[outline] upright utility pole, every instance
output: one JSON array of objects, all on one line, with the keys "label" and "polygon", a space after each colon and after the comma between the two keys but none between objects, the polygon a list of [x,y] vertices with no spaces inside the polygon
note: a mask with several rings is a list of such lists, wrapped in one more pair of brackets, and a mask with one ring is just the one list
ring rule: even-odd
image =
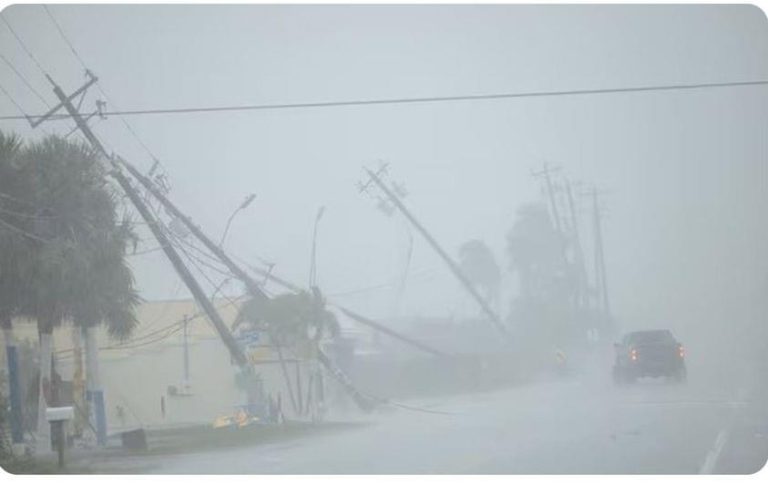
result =
[{"label": "upright utility pole", "polygon": [[577,213],[572,193],[570,181],[565,179],[565,189],[570,212],[572,236],[574,247],[574,253],[577,267],[579,283],[579,298],[581,302],[585,307],[589,306],[589,298],[586,290],[588,285],[584,256],[581,241]]},{"label": "upright utility pole", "polygon": [[554,168],[550,168],[546,162],[544,162],[542,171],[530,173],[534,177],[543,177],[544,179],[549,201],[551,208],[553,220],[556,229],[559,234],[562,234],[561,222],[558,208],[554,194],[554,190],[551,178],[551,173],[560,169],[558,167]]},{"label": "upright utility pole", "polygon": [[186,393],[190,390],[189,367],[189,359],[188,336],[188,326],[189,320],[187,314],[184,315],[183,328],[183,382],[184,392]]},{"label": "upright utility pole", "polygon": [[598,195],[597,189],[594,186],[591,192],[593,203],[593,218],[595,246],[595,267],[596,287],[599,289],[598,296],[602,298],[602,306],[606,316],[610,316],[611,312],[609,302],[606,274],[601,224],[601,216],[599,208]]},{"label": "upright utility pole", "polygon": [[480,306],[499,332],[506,337],[510,337],[508,331],[497,315],[464,274],[459,267],[424,227],[411,213],[404,205],[399,198],[380,178],[378,174],[366,168],[365,170],[371,179],[382,191],[387,197],[400,211],[422,235],[444,261],[454,275]]}]

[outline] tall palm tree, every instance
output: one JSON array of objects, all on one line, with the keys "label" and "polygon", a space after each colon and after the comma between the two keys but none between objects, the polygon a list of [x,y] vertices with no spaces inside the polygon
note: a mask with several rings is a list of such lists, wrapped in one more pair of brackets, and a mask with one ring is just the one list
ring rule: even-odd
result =
[{"label": "tall palm tree", "polygon": [[[36,316],[40,341],[40,395],[38,407],[38,423],[39,445],[46,449],[49,444],[44,412],[51,399],[52,330],[66,319],[86,314],[85,307],[97,308],[87,315],[86,322],[97,323],[107,321],[128,323],[122,329],[129,332],[135,322],[125,318],[132,310],[131,300],[135,295],[118,294],[115,289],[120,281],[126,281],[126,275],[113,267],[123,259],[125,239],[118,236],[126,225],[116,222],[116,198],[113,189],[108,183],[97,152],[86,145],[53,136],[28,146],[22,154],[23,161],[31,171],[33,182],[32,200],[39,214],[35,221],[35,233],[45,240],[36,252],[30,279],[30,297],[26,301],[26,313]],[[103,301],[115,303],[109,311],[104,308]],[[112,261],[103,254],[110,254]]]},{"label": "tall palm tree", "polygon": [[509,317],[514,326],[524,335],[529,349],[546,349],[556,346],[561,348],[570,344],[574,338],[574,332],[577,326],[573,324],[576,317],[571,302],[575,286],[572,278],[574,267],[563,258],[563,249],[565,242],[561,234],[554,226],[545,205],[540,203],[530,203],[518,208],[516,221],[507,235],[507,250],[510,261],[510,271],[519,275],[520,294],[512,303]]},{"label": "tall palm tree", "polygon": [[498,300],[501,277],[501,272],[491,249],[481,240],[474,239],[466,242],[459,249],[459,265],[468,279],[482,291],[490,302],[496,303]]},{"label": "tall palm tree", "polygon": [[564,242],[552,223],[545,205],[538,203],[525,204],[518,209],[516,221],[507,236],[507,249],[510,260],[510,270],[519,274],[522,297],[540,297],[552,291],[557,280],[561,279],[564,270],[561,255]]},{"label": "tall palm tree", "polygon": [[[129,337],[138,324],[134,310],[141,300],[135,287],[133,275],[125,259],[126,246],[136,240],[129,221],[125,218],[121,223],[108,232],[103,233],[92,241],[93,245],[84,264],[79,287],[80,293],[72,308],[72,317],[75,328],[73,332],[77,347],[83,333],[85,337],[85,358],[87,369],[86,399],[90,406],[95,424],[98,444],[104,444],[106,440],[106,417],[103,391],[99,377],[98,360],[98,348],[96,342],[96,327],[105,323],[110,337],[117,340],[123,340]],[[83,397],[79,393],[75,399]],[[83,365],[81,360],[75,364]],[[77,391],[82,390],[79,384]]]}]

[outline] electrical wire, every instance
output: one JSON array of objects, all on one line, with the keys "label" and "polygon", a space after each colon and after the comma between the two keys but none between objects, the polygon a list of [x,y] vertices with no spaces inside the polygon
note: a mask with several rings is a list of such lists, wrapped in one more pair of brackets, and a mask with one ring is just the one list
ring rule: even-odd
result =
[{"label": "electrical wire", "polygon": [[[180,251],[187,256],[189,262],[198,272],[213,288],[218,288],[224,283],[222,282],[218,284],[213,281],[205,272],[201,267],[201,264],[204,265],[198,258],[191,256],[189,252],[183,247],[179,246]],[[234,303],[230,298],[223,294],[222,295],[223,298],[231,303]],[[227,278],[231,278],[236,277],[230,273],[226,274]],[[208,267],[210,268],[214,269],[216,268]]]},{"label": "electrical wire", "polygon": [[29,232],[10,223],[0,218],[0,224],[4,227],[8,228],[17,233],[39,242],[47,243],[51,241],[41,237]]},{"label": "electrical wire", "polygon": [[0,58],[21,80],[26,87],[41,100],[42,103],[46,105],[50,110],[51,106],[41,94],[36,90],[22,73],[7,59],[4,55],[0,54]]},{"label": "electrical wire", "polygon": [[[768,80],[750,81],[720,82],[685,84],[659,85],[616,88],[583,89],[548,91],[534,91],[511,93],[500,93],[469,95],[397,98],[296,103],[238,105],[203,107],[184,107],[178,108],[125,110],[105,111],[104,115],[134,116],[143,115],[184,114],[226,112],[321,108],[384,105],[424,104],[463,101],[477,101],[522,98],[576,96],[639,92],[694,90],[729,87],[763,86],[768,84]],[[62,119],[71,118],[69,114],[52,115],[49,119]],[[0,120],[14,120],[23,118],[16,116],[0,116]]]},{"label": "electrical wire", "polygon": [[21,38],[13,28],[5,16],[1,11],[0,16],[4,22],[7,27],[13,35],[19,44],[25,52],[36,65],[42,73],[46,76],[48,76],[48,74],[37,59],[31,52]]},{"label": "electrical wire", "polygon": [[[231,278],[237,278],[232,272],[217,267],[212,264],[207,262],[198,256],[195,256],[189,253],[186,249],[181,246],[178,246],[191,261],[194,260],[199,264],[224,276]],[[197,252],[210,260],[220,264],[218,260],[209,255],[194,245],[180,238],[176,238],[176,241],[182,245],[195,250]]]},{"label": "electrical wire", "polygon": [[69,47],[74,56],[77,58],[84,70],[88,70],[86,65],[82,58],[64,33],[60,25],[56,19],[52,14],[47,5],[43,4],[42,6],[45,10],[51,20],[62,38]]},{"label": "electrical wire", "polygon": [[49,220],[58,218],[58,216],[48,216],[32,214],[27,214],[4,208],[0,206],[0,213],[6,214],[11,216],[23,218],[27,219],[31,219],[40,220],[47,219]]},{"label": "electrical wire", "polygon": [[[136,348],[158,342],[169,337],[181,329],[186,319],[182,318],[164,327],[144,335],[128,340],[117,345],[111,346],[99,347],[99,350],[116,350]],[[237,304],[247,296],[242,296],[234,299],[230,299],[225,303],[216,307],[217,311]],[[204,311],[199,311],[187,317],[187,322],[191,322],[206,315]],[[161,338],[145,341],[147,339],[163,332],[164,331],[169,332]],[[56,351],[57,354],[73,352],[75,348],[69,348]]]},{"label": "electrical wire", "polygon": [[25,111],[23,109],[3,86],[4,85],[0,84],[0,89],[11,102],[18,110],[18,111],[22,113],[22,118],[28,120],[29,118]]},{"label": "electrical wire", "polygon": [[4,192],[0,192],[0,198],[4,198],[11,201],[19,203],[25,205],[33,207],[35,206],[32,202],[23,200],[23,199],[18,198]]}]

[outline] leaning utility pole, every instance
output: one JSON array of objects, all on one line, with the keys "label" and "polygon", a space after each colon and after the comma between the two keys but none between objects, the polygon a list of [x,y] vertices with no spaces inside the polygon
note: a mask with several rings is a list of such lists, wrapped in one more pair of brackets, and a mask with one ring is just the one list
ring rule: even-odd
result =
[{"label": "leaning utility pole", "polygon": [[229,331],[215,308],[194,277],[184,263],[164,231],[160,223],[149,210],[144,202],[127,178],[122,172],[121,165],[128,167],[127,163],[109,154],[72,103],[72,99],[98,80],[92,73],[88,72],[90,80],[86,85],[68,97],[50,76],[46,76],[54,87],[53,91],[60,100],[60,104],[51,109],[44,117],[35,121],[33,127],[44,121],[62,107],[67,111],[90,144],[95,148],[109,161],[110,167],[109,173],[118,183],[149,227],[153,235],[179,275],[196,300],[201,306],[229,351],[237,365],[244,368],[248,367],[248,361],[241,349]]},{"label": "leaning utility pole", "polygon": [[[233,360],[245,376],[254,376],[253,369],[241,348],[227,328],[221,317],[199,284],[184,263],[161,226],[160,221],[155,218],[139,194],[121,170],[121,164],[128,166],[124,161],[120,163],[116,157],[109,154],[71,102],[80,93],[85,94],[85,90],[98,80],[92,73],[87,72],[90,80],[72,95],[66,96],[62,89],[47,75],[49,81],[54,87],[53,92],[61,102],[38,120],[29,120],[34,128],[62,108],[66,110],[88,142],[103,155],[108,162],[107,171],[117,182],[146,223],[174,268],[205,313],[227,348]],[[246,391],[249,406],[258,398],[258,389],[253,379],[249,379]],[[106,435],[106,419],[97,419],[99,441],[104,444]],[[103,394],[100,388],[95,395],[98,417],[104,414]]]},{"label": "leaning utility pole", "polygon": [[[371,179],[382,191],[387,197],[400,211],[422,235],[444,261],[454,275],[480,306],[499,332],[506,337],[510,337],[508,331],[497,315],[464,274],[459,267],[431,235],[416,219],[404,205],[399,198],[380,178],[378,174],[366,168],[365,170]],[[361,190],[366,190],[367,184],[362,186]]]},{"label": "leaning utility pole", "polygon": [[[268,299],[257,281],[246,271],[237,264],[225,253],[223,249],[211,241],[190,218],[183,213],[165,197],[164,193],[155,186],[153,182],[125,161],[121,161],[122,165],[126,167],[133,176],[159,201],[167,211],[180,220],[189,228],[193,235],[205,245],[237,278],[245,284],[248,291],[253,297]],[[318,349],[318,360],[345,389],[362,409],[369,409],[373,399],[359,392],[349,378],[343,374],[322,351]],[[275,276],[270,272],[251,268],[256,272],[268,279],[294,291],[301,291],[300,287]],[[389,330],[389,334],[412,345],[413,340]],[[351,313],[347,315],[364,325],[372,326],[370,320],[354,317]]]},{"label": "leaning utility pole", "polygon": [[[255,280],[226,254],[223,249],[206,236],[198,226],[194,224],[190,218],[179,210],[155,185],[151,180],[139,172],[135,167],[120,158],[120,163],[161,203],[165,210],[181,221],[199,241],[203,243],[228,269],[238,279],[245,284],[247,290],[252,297],[265,300],[269,299]],[[349,378],[344,375],[321,350],[318,350],[318,358],[324,366],[340,383],[362,409],[366,410],[371,408],[371,398],[358,391]],[[284,359],[280,359],[282,364]]]}]

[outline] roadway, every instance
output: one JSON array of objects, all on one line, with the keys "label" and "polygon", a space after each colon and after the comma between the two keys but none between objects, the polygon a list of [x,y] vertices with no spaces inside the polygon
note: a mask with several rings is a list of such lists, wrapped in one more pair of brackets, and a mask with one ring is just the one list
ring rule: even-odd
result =
[{"label": "roadway", "polygon": [[453,396],[407,400],[407,404],[421,407],[432,412],[420,412],[398,409],[363,417],[354,417],[368,425],[334,434],[264,445],[159,457],[148,456],[142,464],[149,473],[330,474],[642,474],[753,473],[763,466],[768,456],[768,408],[764,390],[750,387],[743,376],[721,369],[715,372],[689,362],[689,382],[684,385],[669,384],[661,380],[648,380],[629,387],[614,387],[607,372],[598,371],[499,391]]}]

